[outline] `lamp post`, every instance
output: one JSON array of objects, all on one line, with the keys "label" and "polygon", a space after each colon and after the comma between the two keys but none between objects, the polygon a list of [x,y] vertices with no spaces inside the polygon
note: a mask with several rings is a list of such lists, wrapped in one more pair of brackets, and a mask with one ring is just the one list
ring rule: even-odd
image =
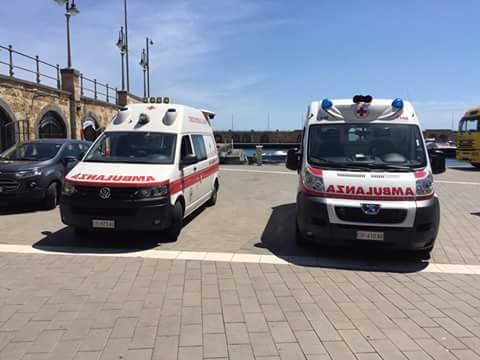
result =
[{"label": "lamp post", "polygon": [[65,16],[66,16],[67,38],[67,67],[70,68],[72,67],[71,43],[70,26],[70,20],[71,16],[74,16],[79,14],[80,12],[76,6],[75,4],[75,0],[54,0],[56,3],[62,6],[65,5],[66,9]]},{"label": "lamp post", "polygon": [[125,25],[124,23],[125,29],[125,46],[126,66],[126,80],[127,90],[129,93],[130,89],[130,85],[129,68],[129,55],[128,34],[128,21],[127,4],[127,0],[124,0],[124,19]]},{"label": "lamp post", "polygon": [[121,61],[122,81],[122,90],[125,90],[125,68],[124,59],[126,51],[126,46],[124,33],[124,29],[122,26],[121,29],[119,33],[119,37],[117,41],[116,46],[120,49],[121,57]]},{"label": "lamp post", "polygon": [[154,45],[154,43],[151,39],[147,37],[146,40],[146,63],[147,83],[147,96],[150,97],[150,66],[149,47],[150,45]]},{"label": "lamp post", "polygon": [[142,51],[141,58],[139,64],[142,67],[144,75],[144,98],[148,97],[147,96],[147,72],[148,66],[146,54],[146,50],[145,47]]}]

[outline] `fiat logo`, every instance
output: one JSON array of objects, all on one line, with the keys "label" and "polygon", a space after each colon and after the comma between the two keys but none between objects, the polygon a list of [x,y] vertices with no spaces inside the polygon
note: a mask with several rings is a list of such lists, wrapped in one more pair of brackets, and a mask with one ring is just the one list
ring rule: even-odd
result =
[{"label": "fiat logo", "polygon": [[110,198],[111,196],[111,192],[110,188],[106,187],[104,187],[100,189],[99,193],[99,197],[104,200],[106,200]]},{"label": "fiat logo", "polygon": [[369,215],[378,215],[380,211],[380,205],[376,204],[362,204],[362,206],[361,208],[364,214]]}]

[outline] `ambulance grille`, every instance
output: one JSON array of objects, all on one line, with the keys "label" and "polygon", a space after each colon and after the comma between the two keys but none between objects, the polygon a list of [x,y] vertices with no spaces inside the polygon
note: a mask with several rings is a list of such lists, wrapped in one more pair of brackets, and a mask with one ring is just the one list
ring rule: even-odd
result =
[{"label": "ambulance grille", "polygon": [[[128,188],[110,187],[111,195],[110,200],[128,200],[132,199],[133,194],[139,189],[137,188]],[[88,186],[77,186],[77,192],[78,196],[90,200],[99,200],[99,192],[102,187]]]},{"label": "ambulance grille", "polygon": [[380,212],[376,215],[368,215],[363,212],[361,208],[350,207],[337,206],[335,209],[336,214],[339,219],[343,221],[354,222],[368,223],[387,224],[395,224],[402,223],[405,219],[407,214],[407,210],[403,209],[380,209]]}]

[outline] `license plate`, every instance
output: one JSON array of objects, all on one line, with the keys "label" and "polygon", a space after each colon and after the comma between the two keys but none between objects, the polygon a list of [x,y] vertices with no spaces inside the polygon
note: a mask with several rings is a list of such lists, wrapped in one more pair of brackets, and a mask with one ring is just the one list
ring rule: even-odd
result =
[{"label": "license plate", "polygon": [[382,241],[384,240],[384,232],[379,232],[361,231],[357,231],[357,239],[360,240]]},{"label": "license plate", "polygon": [[113,229],[115,228],[115,221],[113,220],[92,220],[92,227],[94,228]]}]

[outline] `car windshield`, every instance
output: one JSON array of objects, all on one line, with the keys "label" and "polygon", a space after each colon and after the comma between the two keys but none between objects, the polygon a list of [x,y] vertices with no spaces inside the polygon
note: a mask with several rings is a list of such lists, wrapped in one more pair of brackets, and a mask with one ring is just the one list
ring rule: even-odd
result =
[{"label": "car windshield", "polygon": [[102,134],[101,138],[92,146],[85,157],[84,161],[89,162],[128,163],[168,164],[172,164],[174,160],[176,138],[176,134],[164,133],[142,132],[108,132]]},{"label": "car windshield", "polygon": [[420,131],[417,125],[397,124],[330,124],[328,125],[313,125],[309,131],[309,137],[308,160],[310,164],[331,167],[344,167],[364,169],[409,170],[426,166],[426,156]]},{"label": "car windshield", "polygon": [[480,118],[463,118],[460,122],[459,129],[461,132],[474,131],[480,131]]},{"label": "car windshield", "polygon": [[62,146],[62,144],[56,143],[50,143],[34,142],[32,143],[23,143],[13,147],[9,149],[0,155],[1,159],[12,161],[43,161],[51,159],[56,156],[56,155]]}]

